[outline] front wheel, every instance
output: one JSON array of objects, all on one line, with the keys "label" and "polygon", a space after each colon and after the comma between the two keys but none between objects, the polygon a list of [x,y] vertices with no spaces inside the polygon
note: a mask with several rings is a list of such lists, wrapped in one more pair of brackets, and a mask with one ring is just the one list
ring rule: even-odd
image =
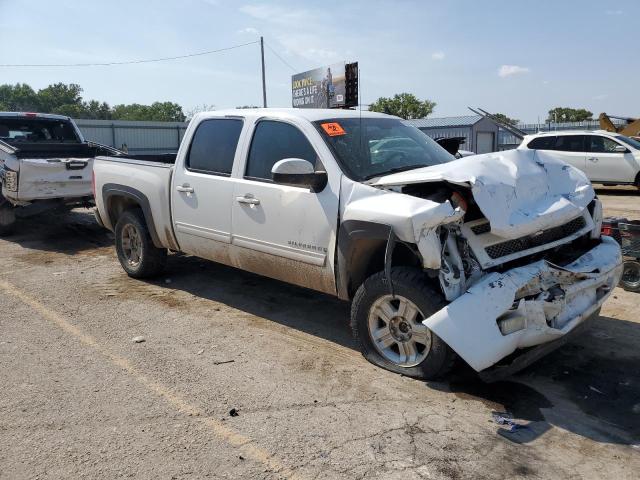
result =
[{"label": "front wheel", "polygon": [[452,369],[456,356],[452,349],[432,331],[421,323],[446,305],[442,295],[428,285],[422,272],[416,269],[404,267],[391,268],[391,277],[394,294],[391,293],[383,271],[368,278],[357,291],[352,304],[351,315],[351,326],[354,337],[358,343],[363,356],[372,363],[393,372],[420,379],[430,380],[443,377]]},{"label": "front wheel", "polygon": [[115,235],[117,255],[121,265],[128,275],[134,278],[147,278],[159,275],[164,269],[168,250],[162,248],[158,248],[154,245],[150,235],[143,215],[140,210],[127,210],[121,215],[116,224]]},{"label": "front wheel", "polygon": [[624,290],[634,292],[640,292],[640,262],[633,260],[628,260],[624,262],[623,271],[621,278],[620,283]]}]

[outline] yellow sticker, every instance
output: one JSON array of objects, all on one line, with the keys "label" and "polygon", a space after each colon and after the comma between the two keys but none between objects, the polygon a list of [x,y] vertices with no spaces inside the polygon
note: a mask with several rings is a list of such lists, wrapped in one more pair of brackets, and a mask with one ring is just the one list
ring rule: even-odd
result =
[{"label": "yellow sticker", "polygon": [[336,136],[345,135],[346,133],[345,131],[339,123],[335,122],[330,122],[332,123],[325,123],[321,124],[321,126],[327,135],[332,136]]}]

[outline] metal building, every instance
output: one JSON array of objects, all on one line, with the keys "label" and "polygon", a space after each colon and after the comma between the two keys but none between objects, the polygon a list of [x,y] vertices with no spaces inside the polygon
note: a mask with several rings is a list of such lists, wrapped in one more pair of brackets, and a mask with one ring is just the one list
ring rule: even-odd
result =
[{"label": "metal building", "polygon": [[463,137],[467,140],[461,145],[461,149],[475,152],[476,153],[486,153],[493,152],[498,150],[498,143],[499,127],[493,122],[479,115],[464,116],[407,120],[407,123],[412,124],[434,139],[440,138]]},{"label": "metal building", "polygon": [[126,150],[131,153],[176,153],[188,124],[187,122],[124,121],[98,120],[89,120],[77,119],[76,123],[87,140],[93,141],[120,149]]}]

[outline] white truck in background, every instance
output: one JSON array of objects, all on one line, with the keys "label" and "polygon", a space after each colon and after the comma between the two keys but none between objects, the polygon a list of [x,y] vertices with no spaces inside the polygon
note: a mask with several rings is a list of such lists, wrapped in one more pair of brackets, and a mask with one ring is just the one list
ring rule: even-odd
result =
[{"label": "white truck in background", "polygon": [[89,205],[92,201],[91,176],[93,159],[96,154],[118,155],[119,151],[113,148],[85,141],[80,131],[71,118],[65,116],[35,113],[0,112],[0,235],[9,233],[15,226],[16,218],[29,216],[62,206]]},{"label": "white truck in background", "polygon": [[428,379],[446,375],[457,354],[485,378],[499,378],[524,366],[561,344],[599,310],[617,284],[621,273],[620,247],[612,238],[601,237],[602,207],[586,177],[576,169],[536,151],[509,151],[457,160],[420,131],[397,118],[371,112],[299,109],[226,110],[199,114],[191,122],[174,162],[153,162],[130,156],[96,158],[94,165],[95,198],[100,222],[115,233],[117,255],[124,270],[135,279],[161,273],[169,250],[182,252],[329,294],[352,302],[351,328],[364,356],[376,365],[409,376]]}]

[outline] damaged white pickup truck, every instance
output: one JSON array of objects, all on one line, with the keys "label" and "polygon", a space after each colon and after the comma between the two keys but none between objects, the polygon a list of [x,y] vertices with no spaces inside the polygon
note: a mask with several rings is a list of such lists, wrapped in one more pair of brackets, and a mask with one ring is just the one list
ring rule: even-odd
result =
[{"label": "damaged white pickup truck", "polygon": [[168,250],[180,251],[351,300],[351,327],[364,356],[376,365],[405,375],[427,379],[443,376],[449,371],[457,354],[486,378],[511,372],[556,347],[599,309],[621,277],[621,257],[617,242],[600,234],[602,208],[586,177],[576,169],[536,151],[511,151],[456,160],[423,133],[394,117],[366,112],[323,110],[258,109],[201,113],[191,121],[174,164],[138,160],[134,157],[97,157],[94,166],[96,203],[102,224],[115,232],[118,257],[125,271],[134,278],[155,275],[162,271]]}]

